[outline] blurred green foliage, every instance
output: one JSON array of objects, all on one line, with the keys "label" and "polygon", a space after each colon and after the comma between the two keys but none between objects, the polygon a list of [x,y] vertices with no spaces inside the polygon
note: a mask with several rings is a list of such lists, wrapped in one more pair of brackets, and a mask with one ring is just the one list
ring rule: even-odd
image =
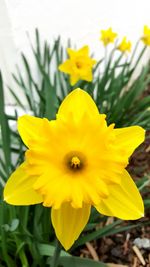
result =
[{"label": "blurred green foliage", "polygon": [[[146,129],[150,129],[150,96],[145,94],[150,81],[150,67],[149,63],[142,68],[141,72],[136,80],[132,80],[133,74],[145,50],[145,46],[139,56],[133,63],[133,58],[122,63],[123,53],[114,58],[115,49],[112,50],[109,57],[105,63],[105,68],[101,70],[102,65],[106,59],[100,60],[95,67],[93,72],[94,78],[91,83],[83,81],[78,82],[75,87],[70,86],[68,76],[58,71],[58,65],[66,59],[65,51],[61,45],[59,37],[51,48],[47,42],[42,46],[37,29],[36,31],[36,47],[32,46],[34,56],[38,73],[38,80],[34,78],[32,69],[26,57],[22,53],[22,59],[25,76],[22,75],[21,68],[17,67],[17,74],[13,74],[14,79],[18,87],[18,92],[9,87],[9,89],[17,104],[23,109],[25,113],[30,110],[36,116],[51,119],[55,118],[59,105],[67,94],[75,88],[80,87],[89,93],[95,101],[101,113],[106,113],[108,124],[115,122],[116,127],[135,125],[140,125]],[[10,125],[11,120],[16,124],[18,115],[16,110],[15,115],[7,115],[5,111],[4,91],[2,75],[0,75],[0,124],[1,128],[0,149],[0,250],[0,266],[14,267],[18,266],[29,267],[38,267],[50,266],[55,246],[55,235],[50,220],[50,210],[39,205],[27,207],[20,207],[10,206],[3,202],[3,188],[11,172],[23,161],[25,148],[17,132]],[[82,234],[68,253],[62,251],[59,262],[60,266],[69,267],[105,266],[105,264],[87,259],[82,259],[71,255],[79,247],[90,241],[103,237],[117,233],[124,232],[136,227],[142,227],[144,223],[128,223],[125,226],[121,220],[114,220],[114,222],[108,225],[106,224],[107,218],[98,214],[94,208],[88,223]],[[144,191],[149,183],[149,178],[145,175],[138,184],[141,191]],[[145,207],[150,208],[150,199],[145,199]],[[25,101],[21,101],[19,91],[22,91]],[[102,223],[103,227],[96,227]]]},{"label": "blurred green foliage", "polygon": [[[92,82],[80,81],[74,86],[70,85],[68,75],[58,71],[58,67],[66,58],[66,49],[63,48],[59,37],[51,48],[48,44],[46,40],[42,46],[38,32],[36,29],[36,49],[31,45],[35,60],[38,77],[36,81],[31,67],[27,59],[23,53],[22,56],[22,60],[23,66],[17,67],[17,73],[13,75],[15,81],[21,91],[26,99],[25,104],[19,99],[19,91],[17,94],[11,87],[10,90],[18,105],[26,111],[27,109],[32,111],[35,116],[42,117],[46,117],[50,119],[55,118],[58,107],[66,95],[75,88],[79,87],[89,93],[95,101],[101,113],[106,113],[108,125],[113,122],[119,127],[133,125],[140,125],[146,129],[150,129],[150,122],[149,118],[150,114],[150,96],[143,97],[143,92],[145,92],[150,82],[150,63],[143,67],[138,77],[133,81],[133,75],[146,49],[145,45],[137,58],[135,58],[137,47],[135,49],[131,58],[126,57],[123,53],[118,52],[116,48],[113,49],[107,59],[106,58],[99,60],[93,71],[94,78]],[[24,68],[25,75],[22,75],[22,67]],[[68,46],[70,46],[70,42],[68,42]]]}]

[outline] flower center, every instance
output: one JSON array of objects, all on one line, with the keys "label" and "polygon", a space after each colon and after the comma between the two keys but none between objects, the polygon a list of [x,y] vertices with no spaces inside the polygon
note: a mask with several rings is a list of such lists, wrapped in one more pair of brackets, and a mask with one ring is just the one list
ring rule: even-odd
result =
[{"label": "flower center", "polygon": [[86,168],[87,164],[87,160],[85,156],[81,152],[77,151],[73,151],[69,152],[69,153],[65,155],[64,159],[64,163],[67,168],[67,170],[69,170],[73,173],[78,173],[82,171]]},{"label": "flower center", "polygon": [[73,156],[71,159],[70,163],[70,167],[73,169],[79,169],[81,167],[81,163],[80,159],[76,156]]},{"label": "flower center", "polygon": [[82,68],[82,63],[78,61],[76,62],[76,66],[78,69]]}]

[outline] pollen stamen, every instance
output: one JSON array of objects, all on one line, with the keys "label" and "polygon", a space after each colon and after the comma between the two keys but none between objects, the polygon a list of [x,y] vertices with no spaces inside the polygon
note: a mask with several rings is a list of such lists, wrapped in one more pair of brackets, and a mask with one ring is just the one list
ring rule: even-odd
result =
[{"label": "pollen stamen", "polygon": [[82,66],[81,62],[76,61],[78,62],[76,62],[76,66],[79,70]]},{"label": "pollen stamen", "polygon": [[76,156],[73,156],[70,163],[71,167],[71,168],[76,169],[80,168],[81,163],[80,159]]}]

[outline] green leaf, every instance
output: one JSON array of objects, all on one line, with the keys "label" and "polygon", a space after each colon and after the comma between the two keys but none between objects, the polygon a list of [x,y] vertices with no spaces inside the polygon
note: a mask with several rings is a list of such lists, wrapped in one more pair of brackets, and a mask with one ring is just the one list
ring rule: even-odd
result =
[{"label": "green leaf", "polygon": [[10,132],[7,117],[5,113],[5,107],[3,86],[3,82],[1,72],[0,73],[0,124],[1,128],[2,142],[2,147],[5,159],[5,163],[7,171],[7,175],[9,175],[11,171],[11,158],[10,141]]},{"label": "green leaf", "polygon": [[16,218],[12,220],[11,225],[9,230],[12,232],[13,232],[18,228],[19,224],[19,220]]},{"label": "green leaf", "polygon": [[17,219],[13,219],[11,223],[11,225],[7,224],[2,225],[2,226],[6,232],[11,231],[9,232],[13,232],[18,228],[19,224],[19,220]]},{"label": "green leaf", "polygon": [[150,199],[145,199],[144,202],[145,208],[150,208]]},{"label": "green leaf", "polygon": [[9,87],[8,87],[10,92],[15,100],[16,101],[16,105],[17,104],[24,110],[25,110],[25,106],[23,105],[22,100],[20,100],[16,93],[13,91],[15,90],[13,90]]},{"label": "green leaf", "polygon": [[[37,247],[41,256],[53,256],[55,251],[55,246],[51,246],[53,245],[39,243],[38,245],[37,243]],[[62,258],[63,256],[66,257],[70,257],[72,256],[68,253],[62,250],[61,253]]]},{"label": "green leaf", "polygon": [[71,257],[60,257],[59,262],[60,265],[64,267],[106,267],[107,265],[101,262],[97,262],[93,260],[89,259],[81,258],[73,256]]},{"label": "green leaf", "polygon": [[44,73],[45,83],[45,94],[46,104],[45,102],[46,106],[45,117],[49,119],[50,120],[55,118],[56,116],[56,112],[58,108],[58,100],[56,94],[55,88],[52,86],[46,73]]}]

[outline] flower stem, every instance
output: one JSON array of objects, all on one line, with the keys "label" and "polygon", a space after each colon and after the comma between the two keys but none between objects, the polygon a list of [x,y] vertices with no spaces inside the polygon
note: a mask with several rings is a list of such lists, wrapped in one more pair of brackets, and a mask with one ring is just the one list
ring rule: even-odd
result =
[{"label": "flower stem", "polygon": [[105,64],[104,68],[106,69],[107,65],[107,58],[108,60],[107,56],[108,58],[108,53],[107,46],[105,46],[105,57],[104,64]]},{"label": "flower stem", "polygon": [[61,246],[58,240],[57,240],[55,249],[54,254],[52,258],[51,265],[51,267],[58,267],[58,262],[61,251]]}]

